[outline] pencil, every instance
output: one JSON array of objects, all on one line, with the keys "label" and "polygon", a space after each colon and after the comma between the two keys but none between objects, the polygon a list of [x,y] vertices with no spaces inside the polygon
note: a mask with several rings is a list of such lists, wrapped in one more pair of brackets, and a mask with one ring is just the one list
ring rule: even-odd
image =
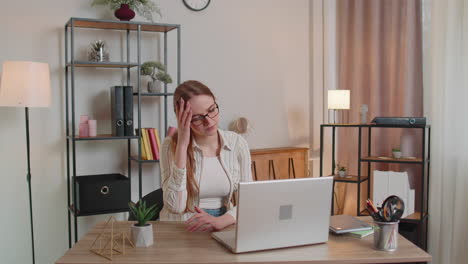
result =
[{"label": "pencil", "polygon": [[370,200],[368,200],[370,205],[375,213],[378,213],[378,211],[376,207],[374,205],[372,201],[373,200],[368,199]]}]

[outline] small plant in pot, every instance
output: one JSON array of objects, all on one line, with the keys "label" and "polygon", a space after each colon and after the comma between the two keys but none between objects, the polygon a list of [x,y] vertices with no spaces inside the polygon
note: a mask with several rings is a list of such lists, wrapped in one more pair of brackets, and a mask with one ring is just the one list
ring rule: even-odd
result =
[{"label": "small plant in pot", "polygon": [[338,164],[337,163],[336,168],[338,171],[338,175],[341,177],[346,177],[346,173],[347,171],[345,166]]},{"label": "small plant in pot", "polygon": [[141,74],[146,76],[150,76],[152,80],[148,82],[148,92],[151,93],[155,93],[159,91],[161,89],[158,89],[157,85],[157,81],[159,81],[166,84],[171,83],[172,83],[172,79],[170,75],[166,72],[166,68],[162,63],[155,61],[150,61],[143,63],[141,67]]},{"label": "small plant in pot", "polygon": [[154,243],[153,240],[153,228],[152,224],[147,222],[151,219],[156,215],[158,204],[154,204],[152,207],[147,207],[145,201],[140,200],[137,206],[132,202],[129,203],[129,207],[131,211],[134,215],[137,221],[138,222],[131,226],[131,234],[132,240],[136,247],[146,247],[150,246]]},{"label": "small plant in pot", "polygon": [[401,148],[393,148],[392,151],[393,157],[397,159],[401,158],[402,157],[402,153],[400,149]]}]

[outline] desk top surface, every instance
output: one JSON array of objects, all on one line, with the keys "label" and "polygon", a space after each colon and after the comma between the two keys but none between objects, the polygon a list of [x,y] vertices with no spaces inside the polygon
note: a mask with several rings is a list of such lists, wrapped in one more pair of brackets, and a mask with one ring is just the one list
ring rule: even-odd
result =
[{"label": "desk top surface", "polygon": [[[115,255],[112,261],[106,259],[91,252],[90,247],[93,242],[102,231],[106,223],[102,222],[95,226],[56,262],[56,264],[103,263],[152,263],[156,264],[163,263],[181,264],[186,263],[220,263],[224,264],[233,263],[367,263],[380,263],[425,262],[431,260],[431,256],[400,235],[398,239],[398,250],[393,252],[376,251],[372,248],[373,240],[373,235],[360,239],[348,236],[338,236],[330,234],[328,243],[312,245],[238,254],[234,254],[212,238],[210,233],[191,233],[186,231],[183,222],[155,222],[153,229],[155,243],[149,248],[126,248],[125,255]],[[131,222],[118,222],[116,229],[129,232]]]}]

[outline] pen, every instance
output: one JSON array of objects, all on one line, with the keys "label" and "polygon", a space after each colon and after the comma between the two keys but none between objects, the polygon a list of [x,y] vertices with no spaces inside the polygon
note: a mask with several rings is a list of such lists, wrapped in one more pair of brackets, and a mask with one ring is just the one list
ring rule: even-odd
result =
[{"label": "pen", "polygon": [[379,215],[379,210],[377,210],[370,199],[367,199],[366,202],[367,207],[366,208],[370,214],[372,218],[376,221],[383,221],[383,220],[380,214]]},{"label": "pen", "polygon": [[368,207],[366,208],[370,215],[375,221],[379,221],[379,219],[378,219],[376,214]]}]

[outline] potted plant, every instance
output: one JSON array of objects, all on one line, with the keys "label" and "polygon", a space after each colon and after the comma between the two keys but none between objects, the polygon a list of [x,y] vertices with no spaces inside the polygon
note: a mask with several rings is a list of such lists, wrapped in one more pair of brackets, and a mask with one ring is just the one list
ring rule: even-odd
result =
[{"label": "potted plant", "polygon": [[346,167],[342,165],[338,164],[336,164],[336,168],[338,171],[338,175],[341,177],[345,177],[346,175]]},{"label": "potted plant", "polygon": [[153,231],[152,224],[147,221],[151,220],[156,214],[158,204],[154,204],[152,207],[147,207],[145,201],[140,200],[137,206],[132,202],[129,203],[129,207],[131,211],[134,215],[137,221],[138,222],[131,226],[131,236],[134,243],[136,247],[147,247],[153,245]]},{"label": "potted plant", "polygon": [[110,9],[114,11],[115,16],[121,20],[128,21],[132,19],[136,15],[134,11],[149,21],[153,22],[152,14],[157,13],[160,17],[162,16],[160,10],[157,5],[153,2],[149,0],[93,0],[91,6],[102,5],[109,5]]},{"label": "potted plant", "polygon": [[150,93],[154,93],[158,91],[156,81],[160,81],[166,84],[168,83],[172,83],[172,79],[170,75],[166,72],[166,68],[162,63],[155,61],[150,61],[143,63],[141,67],[141,74],[146,76],[150,76],[152,80],[148,82],[148,92]]},{"label": "potted plant", "polygon": [[398,159],[402,157],[402,153],[400,149],[401,148],[392,148],[392,153],[394,158]]}]

